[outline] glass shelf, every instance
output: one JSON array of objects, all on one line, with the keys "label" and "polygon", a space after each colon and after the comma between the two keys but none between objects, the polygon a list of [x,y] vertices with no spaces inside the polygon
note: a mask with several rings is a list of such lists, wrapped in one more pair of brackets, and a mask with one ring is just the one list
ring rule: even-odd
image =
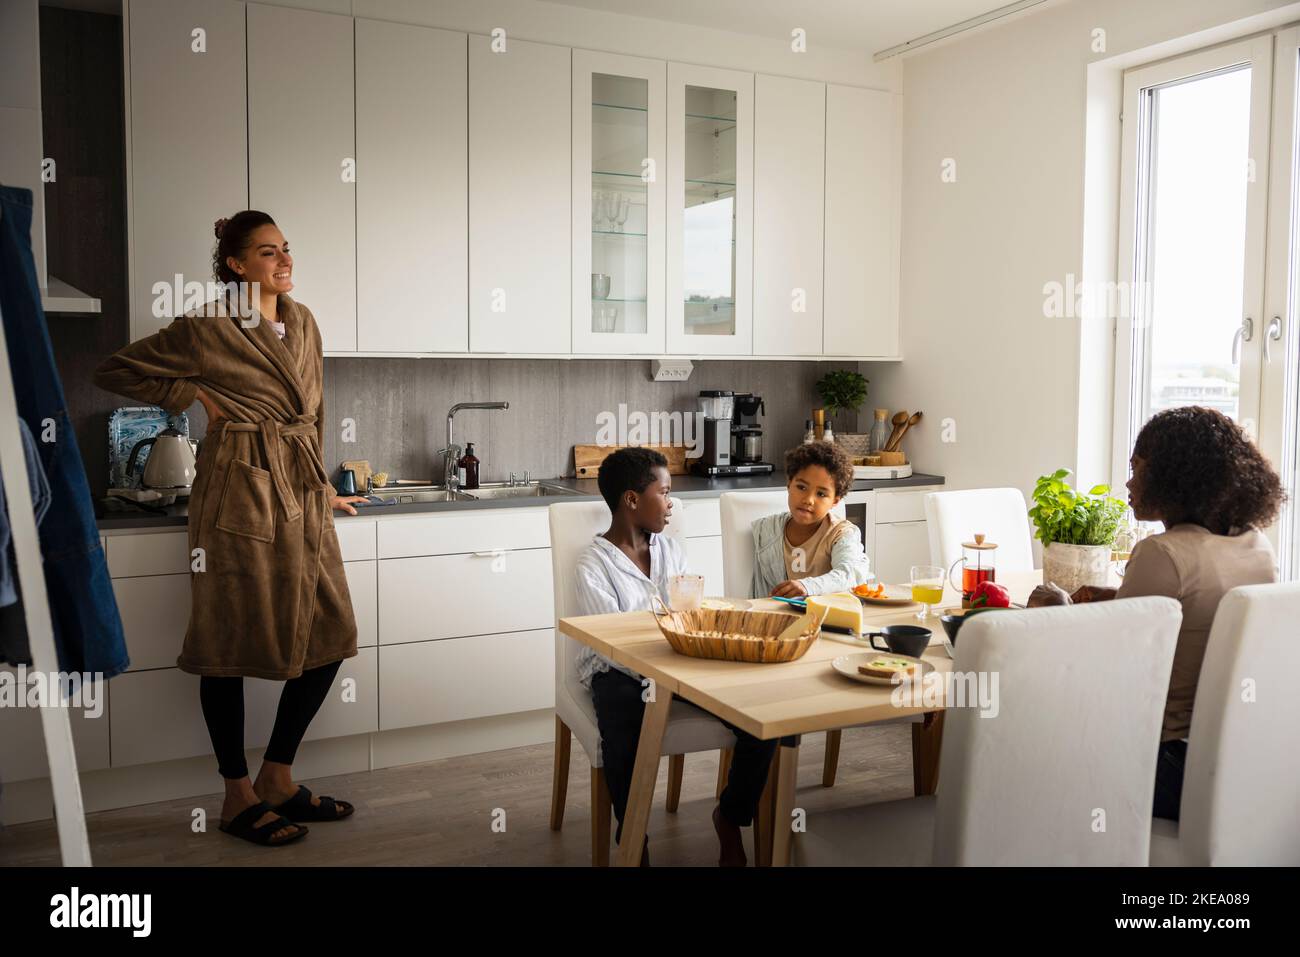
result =
[{"label": "glass shelf", "polygon": [[607,302],[640,303],[647,303],[646,297],[636,298],[621,298],[609,297],[602,299],[596,297],[592,297],[592,303]]},{"label": "glass shelf", "polygon": [[617,110],[647,113],[648,109],[646,107],[628,106],[617,104],[593,102],[593,108]]},{"label": "glass shelf", "polygon": [[642,232],[628,231],[592,230],[593,236],[611,236],[637,238],[647,238],[647,234]]}]

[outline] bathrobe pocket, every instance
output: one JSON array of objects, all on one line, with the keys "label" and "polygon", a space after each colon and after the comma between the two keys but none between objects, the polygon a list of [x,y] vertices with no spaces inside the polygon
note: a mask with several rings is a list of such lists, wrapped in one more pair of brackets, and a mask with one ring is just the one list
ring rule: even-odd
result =
[{"label": "bathrobe pocket", "polygon": [[270,471],[256,467],[244,461],[236,459],[231,462],[217,511],[216,528],[234,534],[265,542],[273,542],[275,533],[275,502]]}]

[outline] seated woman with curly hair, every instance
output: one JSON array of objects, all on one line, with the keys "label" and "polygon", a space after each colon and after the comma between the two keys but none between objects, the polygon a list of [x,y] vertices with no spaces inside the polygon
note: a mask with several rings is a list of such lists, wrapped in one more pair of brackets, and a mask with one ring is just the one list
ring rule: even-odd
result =
[{"label": "seated woman with curly hair", "polygon": [[[1143,540],[1133,549],[1120,589],[1080,589],[1073,601],[1160,595],[1179,599],[1183,614],[1167,697],[1157,768],[1154,816],[1178,821],[1189,729],[1197,683],[1213,619],[1222,596],[1233,587],[1277,581],[1275,552],[1260,530],[1274,522],[1285,496],[1277,473],[1236,423],[1218,411],[1194,406],[1162,411],[1151,418],[1138,434],[1131,459],[1132,476],[1127,484],[1130,505],[1137,520],[1163,522],[1166,531]],[[1072,600],[1057,589],[1041,587],[1031,596],[1030,604],[1068,604]]]}]

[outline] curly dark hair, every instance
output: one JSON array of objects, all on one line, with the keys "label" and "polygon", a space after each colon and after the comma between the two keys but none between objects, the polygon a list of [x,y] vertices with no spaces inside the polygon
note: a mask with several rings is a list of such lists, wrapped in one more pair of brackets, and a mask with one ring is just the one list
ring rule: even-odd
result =
[{"label": "curly dark hair", "polygon": [[801,444],[785,452],[784,464],[788,482],[793,479],[802,470],[811,466],[819,466],[825,469],[834,479],[837,498],[842,498],[850,490],[854,478],[852,461],[841,448],[829,442],[822,441]]},{"label": "curly dark hair", "polygon": [[1218,410],[1193,406],[1165,410],[1152,417],[1140,431],[1134,445],[1133,456],[1142,460],[1143,470],[1137,489],[1138,504],[1164,518],[1166,525],[1182,522],[1198,524],[1217,534],[1235,534],[1250,528],[1263,529],[1274,521],[1286,497],[1277,473],[1240,426]]},{"label": "curly dark hair", "polygon": [[242,210],[231,217],[217,220],[214,224],[214,233],[217,239],[212,258],[214,280],[224,283],[238,282],[240,277],[226,263],[228,257],[239,259],[251,243],[251,234],[263,225],[275,225],[273,218],[267,213],[257,210]]},{"label": "curly dark hair", "polygon": [[668,468],[668,461],[664,455],[655,450],[639,447],[627,447],[615,451],[607,456],[601,463],[597,478],[598,488],[612,514],[617,512],[623,495],[630,490],[641,494],[655,479],[654,470],[659,467]]}]

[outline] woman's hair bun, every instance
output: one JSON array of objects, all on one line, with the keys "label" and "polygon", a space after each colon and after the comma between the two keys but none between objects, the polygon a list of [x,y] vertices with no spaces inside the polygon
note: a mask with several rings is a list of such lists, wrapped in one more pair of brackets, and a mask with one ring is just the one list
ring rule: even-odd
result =
[{"label": "woman's hair bun", "polygon": [[226,227],[231,221],[229,218],[220,218],[214,222],[214,233],[217,239],[221,238]]}]

